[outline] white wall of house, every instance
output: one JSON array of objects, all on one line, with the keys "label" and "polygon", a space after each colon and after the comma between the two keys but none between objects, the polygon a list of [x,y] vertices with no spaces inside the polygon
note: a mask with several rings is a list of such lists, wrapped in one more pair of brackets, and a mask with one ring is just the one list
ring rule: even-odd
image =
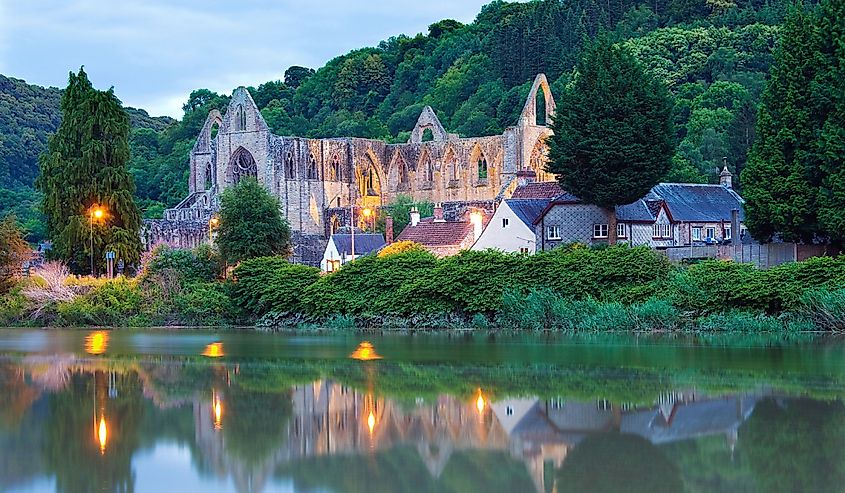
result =
[{"label": "white wall of house", "polygon": [[503,201],[472,248],[477,251],[492,249],[508,252],[536,253],[536,236],[533,228],[526,225],[514,212],[505,201]]},{"label": "white wall of house", "polygon": [[334,261],[344,262],[332,238],[330,238],[328,242],[327,246],[320,264],[321,269],[324,273],[329,271],[329,262]]}]

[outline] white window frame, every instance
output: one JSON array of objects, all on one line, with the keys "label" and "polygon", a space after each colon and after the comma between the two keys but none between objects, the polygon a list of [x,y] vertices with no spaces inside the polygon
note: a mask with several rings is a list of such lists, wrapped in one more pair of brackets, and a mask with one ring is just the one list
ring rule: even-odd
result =
[{"label": "white window frame", "polygon": [[628,230],[627,225],[624,223],[617,223],[617,237],[620,238],[627,238],[628,236],[627,234]]},{"label": "white window frame", "polygon": [[560,229],[560,225],[551,225],[546,227],[546,240],[561,240]]},{"label": "white window frame", "polygon": [[714,227],[706,227],[705,230],[705,239],[716,239],[716,228]]},{"label": "white window frame", "polygon": [[608,224],[593,224],[593,239],[604,239],[608,238],[609,228]]},{"label": "white window frame", "polygon": [[724,239],[727,240],[732,240],[732,227],[727,225],[724,229]]},{"label": "white window frame", "polygon": [[702,229],[699,225],[699,227],[692,227],[691,230],[691,241],[702,241]]},{"label": "white window frame", "polygon": [[663,223],[654,223],[653,228],[653,239],[670,239],[672,234],[671,229],[671,224]]}]

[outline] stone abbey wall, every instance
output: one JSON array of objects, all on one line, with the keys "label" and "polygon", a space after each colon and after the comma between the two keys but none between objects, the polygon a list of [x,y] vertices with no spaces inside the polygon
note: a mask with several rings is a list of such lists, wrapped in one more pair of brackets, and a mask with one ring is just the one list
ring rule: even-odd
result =
[{"label": "stone abbey wall", "polygon": [[422,112],[407,144],[388,144],[379,140],[356,138],[312,139],[272,135],[247,89],[242,87],[235,90],[225,115],[215,110],[210,112],[190,156],[189,196],[175,208],[166,210],[164,219],[147,222],[145,240],[148,245],[164,242],[180,247],[191,247],[207,239],[209,220],[219,206],[219,192],[248,176],[254,177],[280,199],[283,213],[290,223],[294,238],[295,261],[312,264],[316,262],[329,235],[337,228],[349,224],[348,209],[375,208],[389,204],[401,193],[417,199],[443,203],[455,211],[468,202],[494,202],[509,196],[516,184],[517,173],[523,170],[533,170],[540,180],[549,179],[545,170],[546,152],[545,139],[552,131],[544,124],[554,112],[555,104],[545,75],[536,78],[518,122],[498,136],[463,138],[446,132],[432,108],[426,107]]}]

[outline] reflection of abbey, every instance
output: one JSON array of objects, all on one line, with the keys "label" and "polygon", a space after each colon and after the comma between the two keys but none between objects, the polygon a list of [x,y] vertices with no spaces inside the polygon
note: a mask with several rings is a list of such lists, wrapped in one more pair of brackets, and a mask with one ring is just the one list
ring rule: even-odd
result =
[{"label": "reflection of abbey", "polygon": [[423,110],[407,144],[388,144],[379,140],[356,138],[313,139],[273,136],[246,88],[235,89],[225,115],[215,110],[210,113],[190,156],[189,196],[176,207],[166,211],[164,220],[148,221],[147,243],[165,242],[180,247],[193,247],[207,239],[209,219],[219,205],[219,192],[248,176],[253,176],[279,198],[293,234],[295,262],[318,263],[329,235],[338,228],[349,225],[350,204],[357,208],[385,206],[402,193],[422,201],[443,202],[447,215],[454,217],[472,207],[491,211],[496,201],[508,197],[517,184],[517,175],[522,173],[544,179],[546,152],[544,140],[551,132],[545,124],[556,107],[545,76],[540,74],[535,81],[516,126],[507,128],[501,136],[466,138],[447,133],[430,107]]}]

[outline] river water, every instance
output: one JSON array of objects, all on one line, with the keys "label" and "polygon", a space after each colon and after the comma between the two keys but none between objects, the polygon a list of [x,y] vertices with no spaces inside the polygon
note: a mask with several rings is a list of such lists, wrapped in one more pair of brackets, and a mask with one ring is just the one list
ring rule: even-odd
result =
[{"label": "river water", "polygon": [[562,337],[467,335],[283,335],[248,332],[37,330],[0,330],[0,492],[505,492],[845,492],[845,340],[828,338],[785,342],[763,337],[648,337],[603,335]]}]

